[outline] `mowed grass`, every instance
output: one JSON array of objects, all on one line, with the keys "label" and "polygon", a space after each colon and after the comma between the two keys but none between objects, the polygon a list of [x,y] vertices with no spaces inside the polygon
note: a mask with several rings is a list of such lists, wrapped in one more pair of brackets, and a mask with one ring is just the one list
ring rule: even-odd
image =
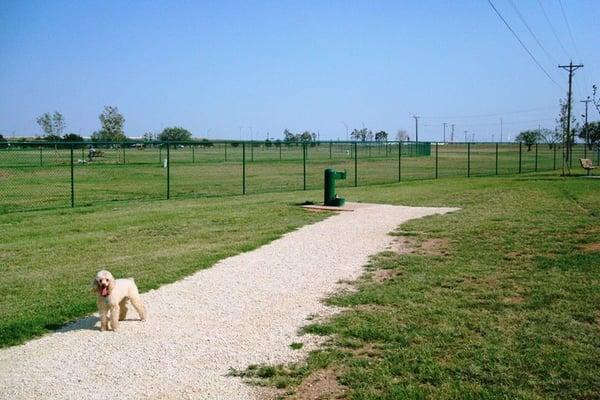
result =
[{"label": "mowed grass", "polygon": [[[245,186],[247,194],[279,192],[306,189],[316,189],[322,187],[323,169],[331,167],[348,172],[347,179],[336,183],[341,187],[348,187],[426,179],[438,178],[473,176],[486,176],[515,174],[519,172],[519,146],[515,144],[502,144],[498,146],[498,156],[496,164],[496,146],[492,144],[452,144],[431,146],[431,155],[414,157],[410,146],[404,146],[399,160],[398,145],[357,144],[357,161],[354,160],[354,146],[348,143],[334,144],[323,143],[314,147],[307,146],[306,169],[304,168],[302,146],[264,147],[255,142],[255,147],[246,146],[246,167]],[[169,150],[170,161],[169,180],[163,163],[168,154],[165,148],[133,149],[101,149],[104,155],[87,164],[77,162],[87,158],[86,149],[74,149],[73,188],[75,206],[87,206],[116,201],[158,199],[166,199],[168,184],[170,198],[189,198],[240,195],[243,190],[242,146],[233,147],[229,144],[219,143],[207,148],[188,147]],[[0,149],[0,213],[36,209],[67,208],[71,206],[71,182],[70,149],[41,148],[37,149]],[[546,171],[561,167],[561,150],[556,152],[544,144],[530,150],[523,146],[521,154],[521,172]],[[578,146],[574,157],[583,157],[582,146]],[[587,154],[597,160],[597,151]],[[574,172],[584,174],[576,164]]]},{"label": "mowed grass", "polygon": [[[313,323],[306,328],[308,332],[332,336],[323,349],[310,354],[305,364],[254,367],[240,374],[283,388],[282,396],[314,378],[318,370],[339,384],[337,395],[354,399],[470,399],[505,398],[542,399],[553,398],[600,399],[600,225],[600,180],[562,177],[546,174],[495,178],[456,178],[354,188],[342,187],[337,192],[349,200],[421,206],[461,206],[461,212],[415,220],[403,225],[394,235],[414,239],[417,252],[405,255],[392,251],[375,256],[368,268],[370,273],[356,283],[358,292],[334,296],[329,302],[349,309],[329,320]],[[94,298],[87,289],[96,270],[106,267],[119,276],[135,276],[143,292],[180,278],[235,253],[250,250],[290,230],[326,217],[299,209],[296,204],[305,200],[320,201],[321,191],[185,200],[132,202],[62,210],[17,213],[0,216],[3,240],[0,246],[1,283],[0,314],[0,345],[7,346],[21,342],[95,310]],[[422,249],[433,238],[443,244],[438,253]]]},{"label": "mowed grass", "polygon": [[429,217],[404,223],[394,235],[403,242],[408,240],[416,252],[406,253],[390,250],[373,257],[366,275],[355,284],[358,291],[334,296],[327,302],[347,309],[333,318],[308,325],[305,332],[330,336],[329,342],[320,350],[311,353],[306,362],[275,366],[253,366],[245,371],[234,372],[256,383],[278,387],[283,398],[293,394],[354,399],[599,399],[600,392],[600,181],[582,178],[566,179],[547,175],[543,177],[510,178],[450,179],[437,182],[415,182],[368,190],[345,190],[353,200],[423,206],[458,206],[463,210],[447,215]]},{"label": "mowed grass", "polygon": [[142,292],[176,280],[212,265],[219,260],[235,254],[253,249],[278,237],[282,234],[298,227],[325,218],[322,214],[308,213],[293,204],[300,197],[281,194],[275,197],[266,195],[207,199],[119,203],[108,206],[17,213],[0,215],[0,230],[2,234],[0,251],[0,347],[17,344],[46,332],[74,319],[95,311],[95,298],[90,292],[90,283],[98,270],[106,268],[118,277],[134,276]]}]

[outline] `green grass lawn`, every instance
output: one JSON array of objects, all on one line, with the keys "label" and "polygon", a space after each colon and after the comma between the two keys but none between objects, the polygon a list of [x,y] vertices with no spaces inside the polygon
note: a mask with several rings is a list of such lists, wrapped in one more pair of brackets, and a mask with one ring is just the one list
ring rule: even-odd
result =
[{"label": "green grass lawn", "polygon": [[119,277],[134,276],[142,292],[179,279],[201,269],[209,267],[219,260],[260,246],[299,226],[324,218],[322,214],[308,213],[293,204],[303,197],[292,195],[280,194],[276,196],[264,195],[194,200],[123,202],[95,207],[16,213],[0,215],[0,230],[2,234],[0,247],[0,347],[17,344],[96,310],[95,299],[90,293],[90,284],[97,271],[106,268]]},{"label": "green grass lawn", "polygon": [[[310,355],[307,362],[290,366],[260,367],[245,373],[290,391],[322,370],[334,376],[350,399],[441,398],[568,398],[589,399],[600,398],[600,315],[600,180],[544,174],[526,176],[442,179],[365,187],[342,187],[337,191],[348,200],[422,206],[455,206],[463,210],[449,215],[428,217],[404,224],[396,234],[414,241],[416,253],[385,252],[373,258],[367,275],[356,283],[358,292],[332,297],[329,302],[349,309],[331,320],[310,324],[306,331],[331,336],[329,344]],[[16,213],[0,215],[0,229],[4,236],[0,246],[0,292],[0,346],[17,344],[95,310],[95,299],[87,290],[95,271],[105,267],[119,276],[135,276],[142,292],[211,266],[219,259],[254,248],[304,224],[324,218],[324,214],[307,213],[295,205],[305,200],[320,201],[321,191],[314,191],[162,201],[121,202],[80,208]],[[442,248],[432,251],[421,250],[435,238]]]},{"label": "green grass lawn", "polygon": [[[496,146],[492,144],[455,144],[431,145],[431,155],[411,157],[411,146],[404,146],[399,161],[397,145],[358,144],[356,149],[357,159],[355,164],[353,144],[347,143],[323,143],[319,146],[308,147],[305,172],[301,146],[257,147],[246,146],[246,193],[266,193],[317,188],[321,188],[324,169],[330,167],[348,171],[348,179],[338,182],[338,186],[346,187],[398,182],[399,178],[404,181],[431,179],[438,178],[473,176],[486,176],[515,174],[519,172],[519,144],[499,144],[496,164]],[[102,149],[103,155],[91,163],[83,164],[77,161],[87,159],[86,149],[74,149],[73,187],[75,206],[85,206],[125,200],[165,199],[167,195],[167,170],[162,166],[168,152],[163,148],[149,148],[144,150],[128,149]],[[36,209],[66,208],[71,206],[71,174],[69,149],[40,148],[36,149],[0,149],[0,213]],[[171,198],[184,198],[239,195],[243,190],[243,178],[242,147],[218,142],[214,147],[204,148],[185,147],[170,150],[169,194]],[[561,168],[561,150],[555,152],[546,145],[540,145],[528,151],[524,145],[521,152],[521,172],[548,171]],[[578,146],[574,158],[583,157],[582,146]],[[587,154],[597,162],[598,153],[594,151]],[[575,165],[574,172],[584,174],[583,170]]]},{"label": "green grass lawn", "polygon": [[308,325],[306,332],[331,336],[327,345],[310,355],[306,363],[281,366],[254,366],[246,371],[235,372],[257,383],[280,387],[282,396],[295,392],[306,393],[306,387],[319,387],[318,380],[333,376],[340,386],[329,395],[355,399],[550,399],[599,399],[600,392],[600,182],[581,178],[563,179],[547,175],[541,178],[484,178],[475,180],[455,179],[436,182],[415,182],[372,190],[352,190],[350,198],[364,201],[416,205],[457,206],[463,210],[449,215],[428,217],[406,223],[394,234],[403,241],[408,240],[415,249],[415,253],[384,252],[373,258],[368,268],[370,272],[356,283],[358,291],[332,297],[327,302],[348,309],[329,320]]}]

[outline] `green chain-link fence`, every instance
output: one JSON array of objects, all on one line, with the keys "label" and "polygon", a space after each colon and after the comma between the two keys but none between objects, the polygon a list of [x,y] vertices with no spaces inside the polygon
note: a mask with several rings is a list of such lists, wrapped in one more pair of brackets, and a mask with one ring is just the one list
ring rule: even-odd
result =
[{"label": "green chain-link fence", "polygon": [[[561,145],[506,143],[350,142],[327,142],[297,143],[246,141],[202,141],[204,142],[88,143],[7,142],[0,147],[0,213],[24,210],[91,205],[109,201],[219,196],[322,188],[323,170],[328,167],[347,171],[347,179],[338,182],[338,186],[359,186],[419,179],[431,179],[455,176],[478,176],[555,170],[563,168],[563,149]],[[600,151],[597,145],[587,149],[582,143],[573,146],[572,158],[566,161],[574,173],[585,174],[579,165],[579,158],[591,158],[595,166],[600,164]]]}]

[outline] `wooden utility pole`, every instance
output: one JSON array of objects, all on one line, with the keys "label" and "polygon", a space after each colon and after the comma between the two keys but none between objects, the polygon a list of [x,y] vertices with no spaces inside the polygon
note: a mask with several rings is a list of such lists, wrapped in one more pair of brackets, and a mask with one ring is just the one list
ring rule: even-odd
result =
[{"label": "wooden utility pole", "polygon": [[578,69],[583,67],[582,63],[578,65],[573,65],[572,60],[569,65],[559,65],[558,67],[565,70],[569,71],[568,88],[567,111],[567,127],[565,135],[566,139],[566,152],[565,161],[568,163],[569,167],[572,166],[572,154],[571,121],[572,99],[572,79],[574,72]]}]

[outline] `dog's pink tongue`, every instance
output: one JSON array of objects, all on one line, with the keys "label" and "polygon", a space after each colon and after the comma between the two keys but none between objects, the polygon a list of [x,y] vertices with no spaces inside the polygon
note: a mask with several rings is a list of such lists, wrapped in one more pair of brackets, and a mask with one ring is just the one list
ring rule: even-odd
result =
[{"label": "dog's pink tongue", "polygon": [[108,294],[108,288],[106,287],[102,287],[101,294],[103,296],[107,296]]}]

